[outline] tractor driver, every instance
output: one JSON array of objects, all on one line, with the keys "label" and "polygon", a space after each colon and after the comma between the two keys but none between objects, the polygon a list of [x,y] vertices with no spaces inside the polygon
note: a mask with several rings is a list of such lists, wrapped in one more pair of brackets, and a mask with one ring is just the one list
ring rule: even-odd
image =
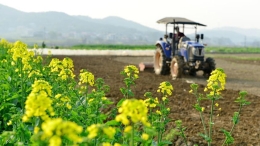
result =
[{"label": "tractor driver", "polygon": [[175,29],[177,33],[176,35],[175,33],[175,38],[178,40],[182,37],[186,36],[184,35],[185,34],[179,31],[179,27],[177,26]]}]

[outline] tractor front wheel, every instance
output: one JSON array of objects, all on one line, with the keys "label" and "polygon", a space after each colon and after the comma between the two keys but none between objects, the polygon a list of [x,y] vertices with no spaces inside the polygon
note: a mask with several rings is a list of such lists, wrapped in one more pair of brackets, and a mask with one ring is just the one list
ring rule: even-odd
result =
[{"label": "tractor front wheel", "polygon": [[181,78],[183,71],[184,60],[179,56],[174,56],[172,59],[170,67],[170,71],[172,79],[175,80],[177,78]]},{"label": "tractor front wheel", "polygon": [[207,59],[206,57],[205,64],[205,69],[202,71],[204,71],[204,75],[205,77],[209,77],[212,71],[216,69],[216,64],[214,59],[210,57],[208,57]]},{"label": "tractor front wheel", "polygon": [[157,49],[155,50],[154,59],[154,68],[155,74],[160,75],[165,75],[169,74],[169,70],[170,70],[168,63],[167,65],[167,60],[165,55],[161,47],[162,46],[157,45]]}]

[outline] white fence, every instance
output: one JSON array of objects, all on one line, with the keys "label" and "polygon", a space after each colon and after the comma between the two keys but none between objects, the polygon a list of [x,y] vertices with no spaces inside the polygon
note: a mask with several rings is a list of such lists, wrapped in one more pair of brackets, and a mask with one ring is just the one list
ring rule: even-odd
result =
[{"label": "white fence", "polygon": [[44,55],[48,55],[50,53],[53,55],[81,55],[98,56],[134,56],[153,56],[155,50],[78,50],[60,49],[50,49],[47,48],[43,49],[28,49],[34,51],[38,54]]}]

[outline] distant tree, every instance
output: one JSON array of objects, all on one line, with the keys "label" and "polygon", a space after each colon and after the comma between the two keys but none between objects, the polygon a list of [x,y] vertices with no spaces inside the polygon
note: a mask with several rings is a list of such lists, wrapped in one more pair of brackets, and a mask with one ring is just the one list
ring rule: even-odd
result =
[{"label": "distant tree", "polygon": [[47,47],[46,46],[46,45],[43,40],[42,47],[43,48]]}]

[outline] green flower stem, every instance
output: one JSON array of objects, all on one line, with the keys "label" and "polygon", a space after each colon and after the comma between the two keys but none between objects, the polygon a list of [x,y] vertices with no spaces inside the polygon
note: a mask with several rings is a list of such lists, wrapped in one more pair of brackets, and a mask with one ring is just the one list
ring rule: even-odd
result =
[{"label": "green flower stem", "polygon": [[[212,139],[212,130],[213,120],[213,116],[214,110],[213,112],[214,108],[214,104],[215,100],[213,97],[211,105],[210,117],[209,126],[209,134],[208,134],[210,139]],[[212,145],[211,144],[211,140],[209,143],[208,141],[208,146]],[[215,97],[216,90],[214,91],[214,95]]]},{"label": "green flower stem", "polygon": [[[204,131],[204,134],[207,135],[207,131],[205,121],[204,123],[204,118],[202,112],[203,111],[198,112],[200,113],[200,116],[203,127]],[[197,92],[197,90],[195,90],[195,94],[197,101],[197,102],[200,107],[200,102]]]},{"label": "green flower stem", "polygon": [[[233,123],[232,127],[230,131],[230,135],[232,135],[232,133],[234,129],[234,128],[237,123]],[[242,106],[241,102],[239,107],[238,114],[238,118],[241,112],[243,104]],[[226,137],[224,141],[222,144],[222,146],[224,146],[227,139]]]},{"label": "green flower stem", "polygon": [[183,130],[183,129],[182,125],[180,128],[182,137],[183,137],[185,145],[188,146],[186,137]]},{"label": "green flower stem", "polygon": [[[239,118],[242,108],[242,104],[241,103],[238,111],[238,118]],[[234,128],[237,123],[234,123],[230,131],[230,134],[232,134]]]},{"label": "green flower stem", "polygon": [[130,145],[128,146],[134,146],[134,123],[132,123],[132,129],[131,134]]},{"label": "green flower stem", "polygon": [[207,135],[207,131],[206,126],[205,124],[203,115],[201,111],[199,112],[200,114],[200,116],[203,127],[205,135]]}]

